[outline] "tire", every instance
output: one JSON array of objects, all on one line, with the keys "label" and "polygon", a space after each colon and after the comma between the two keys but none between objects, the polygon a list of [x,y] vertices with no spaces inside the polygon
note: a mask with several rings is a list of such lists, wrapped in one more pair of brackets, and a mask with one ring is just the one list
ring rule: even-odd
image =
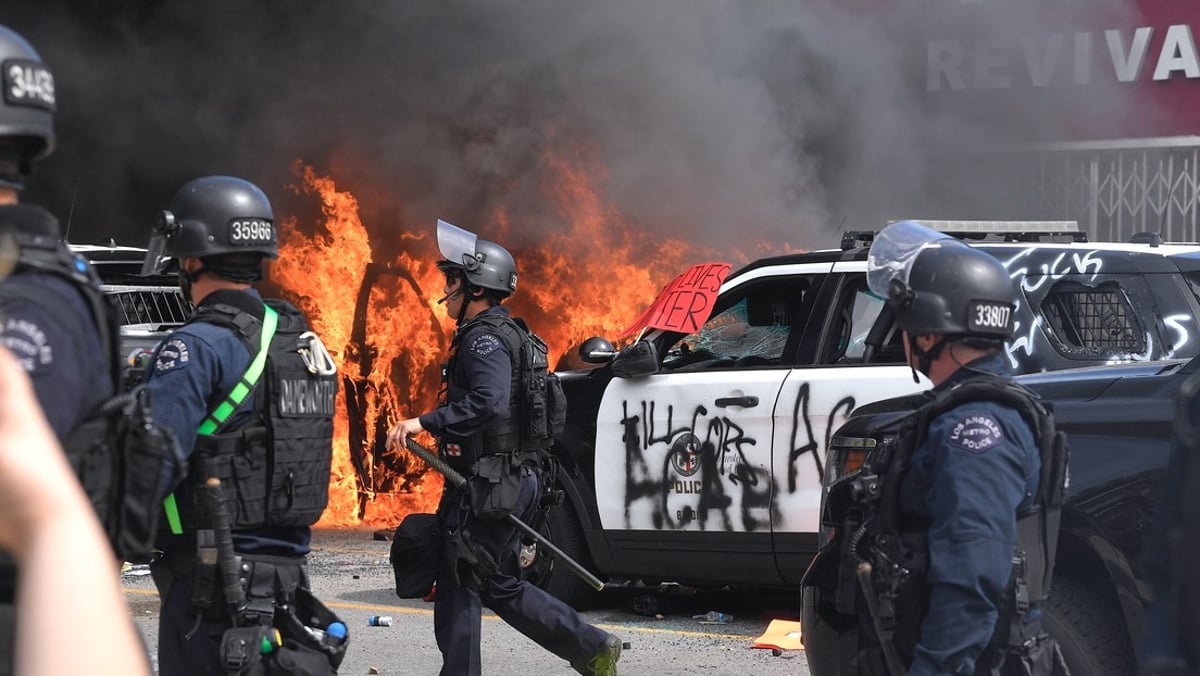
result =
[{"label": "tire", "polygon": [[1122,616],[1112,602],[1078,582],[1064,578],[1056,578],[1049,597],[1043,605],[1043,624],[1046,631],[1057,640],[1071,674],[1085,674],[1091,676],[1128,676],[1136,672],[1135,659]]},{"label": "tire", "polygon": [[[597,592],[540,547],[534,561],[525,571],[525,579],[578,610],[586,609],[594,603]],[[589,570],[596,572],[585,543],[580,521],[569,499],[550,511],[550,516],[540,530],[551,542],[570,557]]]}]

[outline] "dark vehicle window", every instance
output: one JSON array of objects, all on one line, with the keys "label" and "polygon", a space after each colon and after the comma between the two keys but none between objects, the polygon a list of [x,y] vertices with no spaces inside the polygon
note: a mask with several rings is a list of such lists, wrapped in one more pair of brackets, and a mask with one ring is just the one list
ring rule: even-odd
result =
[{"label": "dark vehicle window", "polygon": [[1198,302],[1200,302],[1200,272],[1190,272],[1184,274],[1184,278],[1186,281],[1189,289]]},{"label": "dark vehicle window", "polygon": [[681,337],[667,349],[663,362],[665,369],[728,367],[747,367],[781,365],[794,328],[802,325],[796,314],[814,281],[808,277],[790,277],[759,283],[748,283],[745,289],[735,289],[720,300],[714,313],[698,332]]},{"label": "dark vehicle window", "polygon": [[1108,282],[1092,287],[1069,281],[1063,281],[1052,287],[1042,302],[1041,308],[1049,334],[1059,350],[1067,356],[1095,357],[1115,352],[1141,352],[1145,350],[1145,332],[1122,288],[1115,282]]},{"label": "dark vehicle window", "polygon": [[181,324],[188,320],[189,313],[177,288],[155,289],[145,289],[110,287],[107,292],[115,300],[119,310],[120,323],[125,326],[145,325]]}]

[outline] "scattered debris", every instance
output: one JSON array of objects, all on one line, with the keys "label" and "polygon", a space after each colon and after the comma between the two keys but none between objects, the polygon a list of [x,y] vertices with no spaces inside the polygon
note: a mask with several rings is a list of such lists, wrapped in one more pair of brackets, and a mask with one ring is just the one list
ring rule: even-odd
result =
[{"label": "scattered debris", "polygon": [[661,616],[665,614],[666,610],[666,599],[658,594],[642,594],[632,598],[632,611],[636,614],[646,616]]},{"label": "scattered debris", "polygon": [[148,564],[133,564],[129,562],[123,562],[121,568],[121,575],[124,577],[138,577],[152,574]]},{"label": "scattered debris", "polygon": [[694,615],[692,619],[699,620],[701,624],[727,624],[733,621],[733,616],[722,612],[713,610],[704,614]]},{"label": "scattered debris", "polygon": [[775,656],[776,651],[795,650],[803,650],[801,622],[797,621],[774,619],[770,623],[765,633],[757,638],[751,648],[770,648]]}]

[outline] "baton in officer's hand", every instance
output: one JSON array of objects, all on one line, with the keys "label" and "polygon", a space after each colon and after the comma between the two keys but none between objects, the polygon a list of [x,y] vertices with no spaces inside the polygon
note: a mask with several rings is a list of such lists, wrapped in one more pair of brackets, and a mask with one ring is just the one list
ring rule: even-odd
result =
[{"label": "baton in officer's hand", "polygon": [[[510,513],[505,516],[508,522],[535,540],[552,556],[567,567],[571,572],[597,591],[603,590],[604,583],[588,570],[552,543],[542,534],[518,518],[515,514]],[[407,449],[418,456],[440,473],[456,488],[463,488],[467,482],[465,478],[432,452],[418,444],[409,437],[405,437],[404,443]]]}]

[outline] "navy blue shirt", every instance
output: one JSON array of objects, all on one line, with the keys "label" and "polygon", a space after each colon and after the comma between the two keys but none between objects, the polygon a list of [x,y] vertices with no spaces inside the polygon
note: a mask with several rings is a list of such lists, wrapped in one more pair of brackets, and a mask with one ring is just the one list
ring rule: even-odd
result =
[{"label": "navy blue shirt", "polygon": [[[40,404],[52,429],[61,441],[94,407],[114,394],[108,355],[104,354],[100,334],[90,308],[75,284],[54,273],[22,270],[6,279],[0,287],[0,338],[30,376]],[[52,310],[17,293],[16,286],[39,286],[61,302]]]},{"label": "navy blue shirt", "polygon": [[[1041,458],[1032,430],[1016,410],[994,402],[971,402],[951,409],[931,421],[927,436],[914,453],[900,489],[899,503],[901,512],[931,519],[928,536],[930,603],[908,675],[973,674],[976,660],[993,637],[999,606],[1012,572],[1012,558],[1016,544],[1016,514],[1032,505],[1038,487]],[[992,354],[971,362],[933,390],[937,393],[970,376],[972,370],[1007,376],[1011,373],[1003,354]]]},{"label": "navy blue shirt", "polygon": [[[199,426],[208,413],[219,405],[246,372],[253,357],[238,334],[228,328],[205,322],[188,323],[173,332],[158,346],[147,367],[146,384],[155,418],[174,433],[183,457],[189,457],[194,450]],[[308,554],[311,531],[307,528],[262,528],[234,532],[235,549],[247,552],[286,551],[301,554]],[[251,392],[225,425],[234,429],[253,414],[255,395]],[[219,291],[205,298],[200,304],[215,302],[220,295],[230,291]],[[261,296],[253,288],[243,291],[261,303]],[[175,486],[162,485],[163,498],[173,490]],[[185,476],[184,481],[196,480]]]},{"label": "navy blue shirt", "polygon": [[[511,398],[512,370],[510,353],[506,343],[499,333],[486,323],[468,320],[460,330],[455,359],[447,376],[446,402],[434,410],[420,416],[421,426],[436,436],[450,435],[464,438],[473,436],[483,430],[498,417],[508,413]],[[497,315],[509,317],[509,308],[493,305],[475,317]]]}]

